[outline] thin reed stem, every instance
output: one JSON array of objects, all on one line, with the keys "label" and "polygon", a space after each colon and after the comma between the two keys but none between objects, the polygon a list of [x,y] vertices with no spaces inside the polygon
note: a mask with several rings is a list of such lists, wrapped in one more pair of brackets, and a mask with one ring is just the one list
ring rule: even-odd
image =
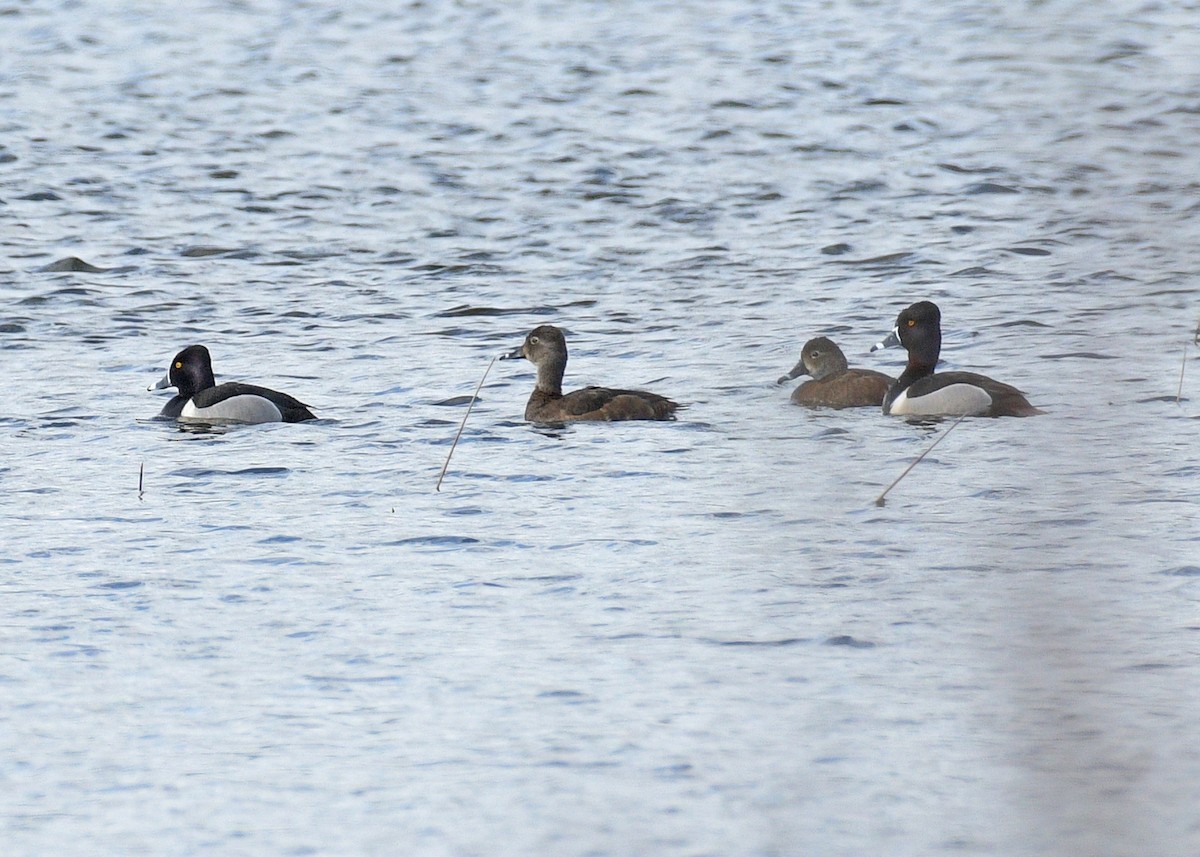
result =
[{"label": "thin reed stem", "polygon": [[465,427],[468,418],[478,397],[479,392],[486,378],[497,358],[493,357],[484,372],[469,403],[440,474],[435,490],[439,492],[453,454]]},{"label": "thin reed stem", "polygon": [[1188,343],[1185,341],[1178,386],[1176,401],[1178,405],[1181,401],[1188,348]]},{"label": "thin reed stem", "polygon": [[963,421],[967,415],[963,414],[929,445],[879,496],[875,501],[876,506],[881,507],[885,505],[885,497],[914,467],[956,427]]}]

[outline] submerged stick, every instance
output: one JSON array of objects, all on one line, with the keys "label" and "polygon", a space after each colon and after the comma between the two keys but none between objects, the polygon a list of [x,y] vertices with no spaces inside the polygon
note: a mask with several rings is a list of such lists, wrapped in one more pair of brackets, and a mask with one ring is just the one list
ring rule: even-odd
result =
[{"label": "submerged stick", "polygon": [[493,357],[482,376],[473,395],[459,427],[446,460],[441,471],[435,490],[440,493],[440,487],[448,468],[451,458],[463,431],[467,420],[474,405],[477,400],[479,392],[486,378],[497,358]]},{"label": "submerged stick", "polygon": [[[1180,376],[1176,399],[1177,405],[1181,402],[1184,377],[1188,347],[1188,343],[1185,341],[1183,356],[1181,366]],[[1195,330],[1192,341],[1195,345],[1200,346],[1200,323],[1199,321]]]},{"label": "submerged stick", "polygon": [[929,445],[879,496],[875,501],[876,506],[881,507],[885,505],[884,499],[889,492],[935,447],[968,415],[963,414]]},{"label": "submerged stick", "polygon": [[[1188,343],[1185,341],[1182,361],[1176,400],[1177,405],[1181,402],[1182,390],[1184,380],[1184,376],[1188,347]],[[1198,330],[1198,336],[1200,336],[1200,330]]]},{"label": "submerged stick", "polygon": [[140,463],[139,472],[138,497],[139,501],[143,499],[144,471],[144,461]]}]

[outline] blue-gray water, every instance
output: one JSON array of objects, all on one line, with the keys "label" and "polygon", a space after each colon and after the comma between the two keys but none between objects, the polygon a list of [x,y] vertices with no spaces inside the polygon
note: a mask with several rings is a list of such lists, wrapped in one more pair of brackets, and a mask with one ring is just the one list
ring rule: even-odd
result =
[{"label": "blue-gray water", "polygon": [[[1192,855],[1200,852],[1200,529],[1197,525],[1196,348],[1176,403],[1181,361],[1197,320],[1200,46],[1196,3],[772,2],[373,3],[369,2],[15,3],[0,6],[0,517],[0,832],[5,854]],[[906,304],[933,298],[945,313],[944,366],[987,372],[1025,389],[1046,417],[965,421],[876,508],[872,501],[939,432],[865,411],[803,412],[775,382],[811,335],[832,334],[857,364],[897,373],[901,354],[865,354]],[[459,419],[489,359],[547,321],[569,331],[568,385],[646,386],[690,404],[679,422],[535,428],[520,419],[533,380],[528,363],[495,364],[439,494],[433,488]],[[179,348],[208,344],[218,376],[283,388],[319,408],[320,422],[190,434],[152,418],[165,400],[145,392]],[[47,271],[71,256],[107,271]]]}]

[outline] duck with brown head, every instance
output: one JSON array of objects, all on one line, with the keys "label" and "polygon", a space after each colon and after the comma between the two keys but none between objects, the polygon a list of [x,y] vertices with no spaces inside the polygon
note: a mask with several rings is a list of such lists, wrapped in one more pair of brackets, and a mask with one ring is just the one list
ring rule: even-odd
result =
[{"label": "duck with brown head", "polygon": [[906,368],[883,400],[884,414],[927,416],[1030,416],[1045,413],[1030,404],[1021,391],[1012,386],[976,373],[958,371],[935,373],[941,346],[940,309],[932,302],[920,301],[899,312],[895,328],[871,351],[901,345],[909,352]]},{"label": "duck with brown head", "polygon": [[528,359],[538,369],[536,386],[527,403],[524,416],[527,421],[552,423],[572,421],[671,420],[680,406],[670,399],[651,392],[591,386],[564,394],[562,390],[562,381],[567,361],[567,346],[562,331],[552,325],[542,325],[530,332],[521,346],[503,355],[501,359]]},{"label": "duck with brown head", "polygon": [[806,342],[801,352],[800,359],[792,370],[777,381],[781,384],[805,374],[813,377],[796,388],[791,395],[791,403],[809,407],[848,408],[853,407],[879,406],[893,382],[892,378],[872,370],[850,368],[843,351],[828,337],[817,337]]}]

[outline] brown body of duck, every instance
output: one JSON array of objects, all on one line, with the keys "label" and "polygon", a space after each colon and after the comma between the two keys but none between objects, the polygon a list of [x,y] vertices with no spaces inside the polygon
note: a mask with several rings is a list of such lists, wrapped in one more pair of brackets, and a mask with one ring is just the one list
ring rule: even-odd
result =
[{"label": "brown body of duck", "polygon": [[828,337],[818,337],[805,342],[798,362],[790,372],[779,379],[778,384],[806,374],[812,376],[812,380],[807,381],[793,390],[790,398],[792,403],[809,407],[847,408],[854,407],[880,406],[894,380],[888,376],[873,370],[850,368],[843,351]]},{"label": "brown body of duck", "polygon": [[567,348],[563,332],[552,325],[542,325],[530,332],[521,346],[504,355],[502,359],[528,359],[538,369],[536,386],[527,403],[524,416],[527,421],[540,422],[647,420],[671,420],[680,406],[672,400],[651,392],[591,386],[564,394],[562,390],[562,381],[567,361]]}]

